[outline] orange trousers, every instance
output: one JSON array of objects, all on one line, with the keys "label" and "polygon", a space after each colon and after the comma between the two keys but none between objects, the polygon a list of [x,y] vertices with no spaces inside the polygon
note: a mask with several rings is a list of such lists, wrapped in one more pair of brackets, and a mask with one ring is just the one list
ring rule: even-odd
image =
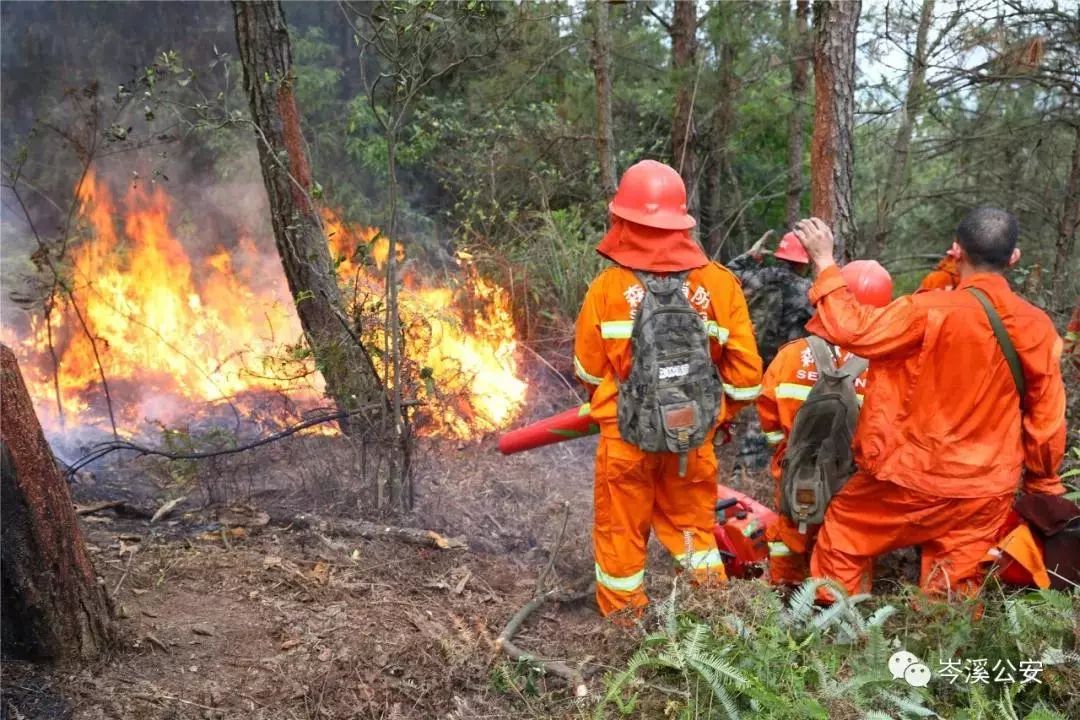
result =
[{"label": "orange trousers", "polygon": [[642,609],[648,602],[644,589],[644,576],[650,528],[684,569],[692,571],[696,582],[727,580],[714,535],[717,461],[711,438],[688,454],[685,477],[679,477],[679,455],[667,453],[646,453],[621,439],[601,437],[596,458],[594,497],[594,546],[597,587],[596,595],[601,614],[607,615],[625,608]]},{"label": "orange trousers", "polygon": [[766,531],[769,553],[769,580],[774,585],[799,585],[809,576],[809,566],[810,552],[814,545],[820,525],[810,525],[805,534],[799,533],[797,524],[783,514],[779,514],[776,522],[768,526]]},{"label": "orange trousers", "polygon": [[810,569],[813,576],[834,579],[851,594],[869,592],[872,580],[872,564],[876,556],[901,547],[920,546],[922,551],[920,587],[930,594],[960,593],[971,594],[980,587],[984,573],[983,561],[999,534],[1012,506],[1013,493],[981,498],[948,498],[916,491],[859,471],[854,475],[829,505],[812,554]]}]

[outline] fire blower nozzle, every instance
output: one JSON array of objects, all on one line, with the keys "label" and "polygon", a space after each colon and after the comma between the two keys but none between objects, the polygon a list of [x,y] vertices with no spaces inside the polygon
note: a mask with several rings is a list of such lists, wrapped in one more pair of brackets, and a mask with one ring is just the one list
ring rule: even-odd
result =
[{"label": "fire blower nozzle", "polygon": [[502,454],[507,455],[543,446],[598,433],[600,428],[591,420],[589,403],[579,406],[502,435],[498,443],[498,449]]}]

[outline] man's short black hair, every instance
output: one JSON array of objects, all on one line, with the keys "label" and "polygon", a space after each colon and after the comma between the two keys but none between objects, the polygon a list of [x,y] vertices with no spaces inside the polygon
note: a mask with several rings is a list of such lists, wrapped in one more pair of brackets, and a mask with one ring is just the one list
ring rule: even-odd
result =
[{"label": "man's short black hair", "polygon": [[1017,244],[1019,226],[1017,218],[1006,210],[990,207],[980,207],[969,212],[956,229],[956,240],[967,256],[971,264],[977,267],[987,267],[1000,270],[1006,268]]}]

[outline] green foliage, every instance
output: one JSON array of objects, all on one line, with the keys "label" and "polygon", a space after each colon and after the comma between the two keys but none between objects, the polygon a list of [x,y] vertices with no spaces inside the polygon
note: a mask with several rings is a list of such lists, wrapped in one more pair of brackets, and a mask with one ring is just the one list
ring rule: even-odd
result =
[{"label": "green foliage", "polygon": [[[983,619],[973,622],[974,601],[950,605],[911,595],[885,599],[848,596],[827,581],[808,580],[784,602],[775,592],[763,589],[754,597],[753,614],[718,613],[705,619],[678,610],[675,593],[658,607],[660,630],[646,638],[621,670],[609,674],[593,717],[626,716],[651,717],[657,708],[677,718],[828,718],[840,716],[874,718],[1063,718],[1079,710],[1080,664],[1071,650],[1080,596],[1048,591],[1004,595],[994,590],[982,598]],[[1045,668],[1038,683],[951,684],[936,672],[943,658],[984,658],[992,668],[994,660],[1041,660]],[[914,653],[936,674],[928,688],[916,688],[893,678],[888,668],[889,657],[900,648]],[[814,604],[820,589],[828,589],[838,600],[829,608]]]},{"label": "green foliage", "polygon": [[[193,431],[188,428],[159,425],[161,436],[161,447],[167,452],[173,454],[185,454],[226,449],[237,446],[237,436],[232,430],[221,427],[211,427],[205,430]],[[168,475],[168,482],[180,488],[191,487],[198,479],[199,465],[197,460],[179,459],[168,463],[164,467]]]}]

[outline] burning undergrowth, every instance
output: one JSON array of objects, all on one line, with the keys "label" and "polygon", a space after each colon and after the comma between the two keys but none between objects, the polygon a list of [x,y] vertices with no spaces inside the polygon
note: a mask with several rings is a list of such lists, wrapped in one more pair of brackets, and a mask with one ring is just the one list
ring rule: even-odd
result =
[{"label": "burning undergrowth", "polygon": [[[56,267],[57,283],[44,271],[42,301],[32,306],[25,319],[5,319],[4,338],[15,349],[41,421],[53,440],[89,428],[108,433],[112,418],[120,434],[135,437],[156,434],[160,425],[206,428],[229,423],[248,432],[283,426],[327,405],[270,237],[257,230],[209,240],[197,208],[177,213],[173,199],[160,184],[131,184],[120,199],[104,179],[92,171],[77,185],[73,230]],[[398,260],[399,306],[403,352],[402,395],[418,400],[414,423],[419,434],[464,439],[501,429],[514,420],[524,401],[526,385],[519,377],[516,336],[506,291],[479,275],[465,252],[457,254],[455,272],[436,281],[405,257],[401,244],[392,244]],[[377,230],[344,223],[329,209],[324,211],[325,227],[349,312],[380,376],[386,377],[386,266],[392,242]]]}]

